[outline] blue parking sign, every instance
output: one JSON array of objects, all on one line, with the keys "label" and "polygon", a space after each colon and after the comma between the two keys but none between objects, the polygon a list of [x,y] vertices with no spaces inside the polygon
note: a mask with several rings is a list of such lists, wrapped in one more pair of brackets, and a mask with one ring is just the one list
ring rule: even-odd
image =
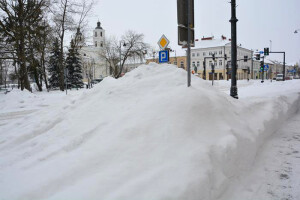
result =
[{"label": "blue parking sign", "polygon": [[162,50],[164,51],[159,51],[159,63],[164,63],[169,62],[169,51],[167,50]]}]

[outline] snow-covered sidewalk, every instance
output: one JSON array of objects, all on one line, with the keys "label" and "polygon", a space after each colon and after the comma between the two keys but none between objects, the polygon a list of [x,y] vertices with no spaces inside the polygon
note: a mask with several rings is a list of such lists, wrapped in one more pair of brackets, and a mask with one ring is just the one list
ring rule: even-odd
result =
[{"label": "snow-covered sidewalk", "polygon": [[266,141],[258,152],[254,163],[251,169],[243,173],[237,178],[233,180],[225,194],[223,194],[220,200],[254,200],[293,200],[300,199],[300,128],[300,109],[296,114],[287,120],[285,123],[281,124],[281,128]]}]

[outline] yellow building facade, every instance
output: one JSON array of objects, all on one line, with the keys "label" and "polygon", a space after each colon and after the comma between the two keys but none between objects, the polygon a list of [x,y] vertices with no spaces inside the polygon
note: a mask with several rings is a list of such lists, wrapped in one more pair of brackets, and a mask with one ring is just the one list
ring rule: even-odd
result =
[{"label": "yellow building facade", "polygon": [[[168,64],[172,64],[177,66],[178,67],[186,70],[187,65],[187,61],[186,56],[179,56],[177,57],[170,57],[169,60]],[[153,62],[157,63],[159,62],[158,59],[159,58],[153,58],[155,59],[151,58],[153,59],[146,59],[146,64],[150,64],[148,63]]]}]

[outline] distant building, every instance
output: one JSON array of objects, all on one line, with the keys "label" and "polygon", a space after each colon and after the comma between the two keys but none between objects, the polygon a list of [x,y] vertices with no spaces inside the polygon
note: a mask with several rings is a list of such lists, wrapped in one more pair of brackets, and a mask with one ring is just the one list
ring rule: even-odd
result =
[{"label": "distant building", "polygon": [[[213,64],[215,68],[214,80],[222,80],[231,79],[231,40],[222,35],[218,40],[213,37],[204,37],[199,40],[195,40],[195,47],[192,47],[191,52],[191,72],[199,77],[203,78],[204,68],[204,62],[205,60],[206,74],[206,80],[213,80],[212,68]],[[252,50],[245,48],[239,43],[237,46],[237,71],[236,75],[238,80],[249,79],[262,79],[262,74],[260,71],[260,61],[253,59],[252,60],[254,52]],[[275,78],[277,74],[283,74],[283,65],[279,64],[269,63],[265,58],[265,65],[269,66],[268,70],[264,72],[264,79],[270,79]],[[170,58],[169,64],[173,64],[180,68],[187,69],[187,60],[186,56],[176,56]],[[146,59],[146,64],[153,62],[158,63],[158,58],[153,53],[153,58],[149,59]],[[288,70],[291,71],[295,67],[286,65],[286,75],[288,74]],[[212,58],[213,53],[215,56],[215,62]],[[244,61],[245,55],[247,58],[246,62]]]},{"label": "distant building", "polygon": [[97,79],[108,76],[109,75],[109,71],[107,67],[105,59],[100,57],[100,52],[104,50],[105,46],[105,31],[101,26],[101,24],[98,20],[96,28],[93,31],[93,45],[85,46],[87,45],[82,45],[79,52],[82,58],[83,64],[83,77],[85,82],[88,82],[88,80]]},{"label": "distant building", "polygon": [[[178,56],[174,57],[170,57],[169,60],[169,64],[171,64],[175,65],[180,68],[182,68],[186,70],[187,66],[187,61],[186,56]],[[158,58],[153,58],[155,59],[151,58],[153,59],[146,59],[146,64],[149,64],[150,62],[154,62],[158,63]]]},{"label": "distant building", "polygon": [[101,24],[98,20],[97,25],[98,26],[94,29],[93,34],[93,38],[94,46],[99,48],[103,48],[105,43],[105,31],[101,26]]},{"label": "distant building", "polygon": [[[215,67],[214,80],[221,80],[231,78],[231,67],[230,63],[231,57],[231,40],[226,38],[225,36],[221,36],[220,40],[213,37],[204,37],[199,40],[195,40],[195,47],[192,48],[191,53],[191,71],[196,69],[199,76],[203,78],[204,68],[204,62],[205,60],[206,72],[206,79],[212,80],[213,76],[211,72],[213,63]],[[248,76],[248,70],[252,70],[252,63],[251,59],[254,51],[241,47],[243,46],[239,45],[237,47],[237,58],[238,62],[237,77],[238,80],[251,78],[251,72]],[[246,57],[250,59],[246,61],[248,62],[244,62],[244,56],[248,56]],[[212,57],[213,53],[215,56],[215,61],[213,61]],[[227,71],[227,63],[228,65],[228,74]],[[226,55],[227,59],[224,59]]]}]

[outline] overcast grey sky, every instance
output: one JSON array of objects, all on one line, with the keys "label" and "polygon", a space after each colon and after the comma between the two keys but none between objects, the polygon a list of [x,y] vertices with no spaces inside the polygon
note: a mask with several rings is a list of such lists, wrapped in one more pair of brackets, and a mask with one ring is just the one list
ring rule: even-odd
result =
[{"label": "overcast grey sky", "polygon": [[[238,43],[241,43],[245,48],[263,50],[264,47],[270,47],[270,39],[272,42],[272,51],[286,51],[286,63],[299,62],[300,58],[300,33],[294,34],[295,29],[300,29],[300,0],[237,0],[237,16],[238,20],[237,29],[237,34]],[[119,37],[128,30],[134,30],[145,35],[145,41],[158,49],[157,42],[163,33],[171,41],[170,46],[178,51],[181,49],[177,44],[177,0],[99,0],[93,11],[93,16],[89,21],[89,25],[94,28],[98,19],[102,22],[102,26],[106,31],[106,37],[113,35]],[[229,38],[231,34],[229,21],[231,13],[230,0],[195,0],[195,38],[199,38],[213,35],[218,38],[223,34]],[[282,55],[270,56],[271,59],[276,59],[282,62]]]}]

